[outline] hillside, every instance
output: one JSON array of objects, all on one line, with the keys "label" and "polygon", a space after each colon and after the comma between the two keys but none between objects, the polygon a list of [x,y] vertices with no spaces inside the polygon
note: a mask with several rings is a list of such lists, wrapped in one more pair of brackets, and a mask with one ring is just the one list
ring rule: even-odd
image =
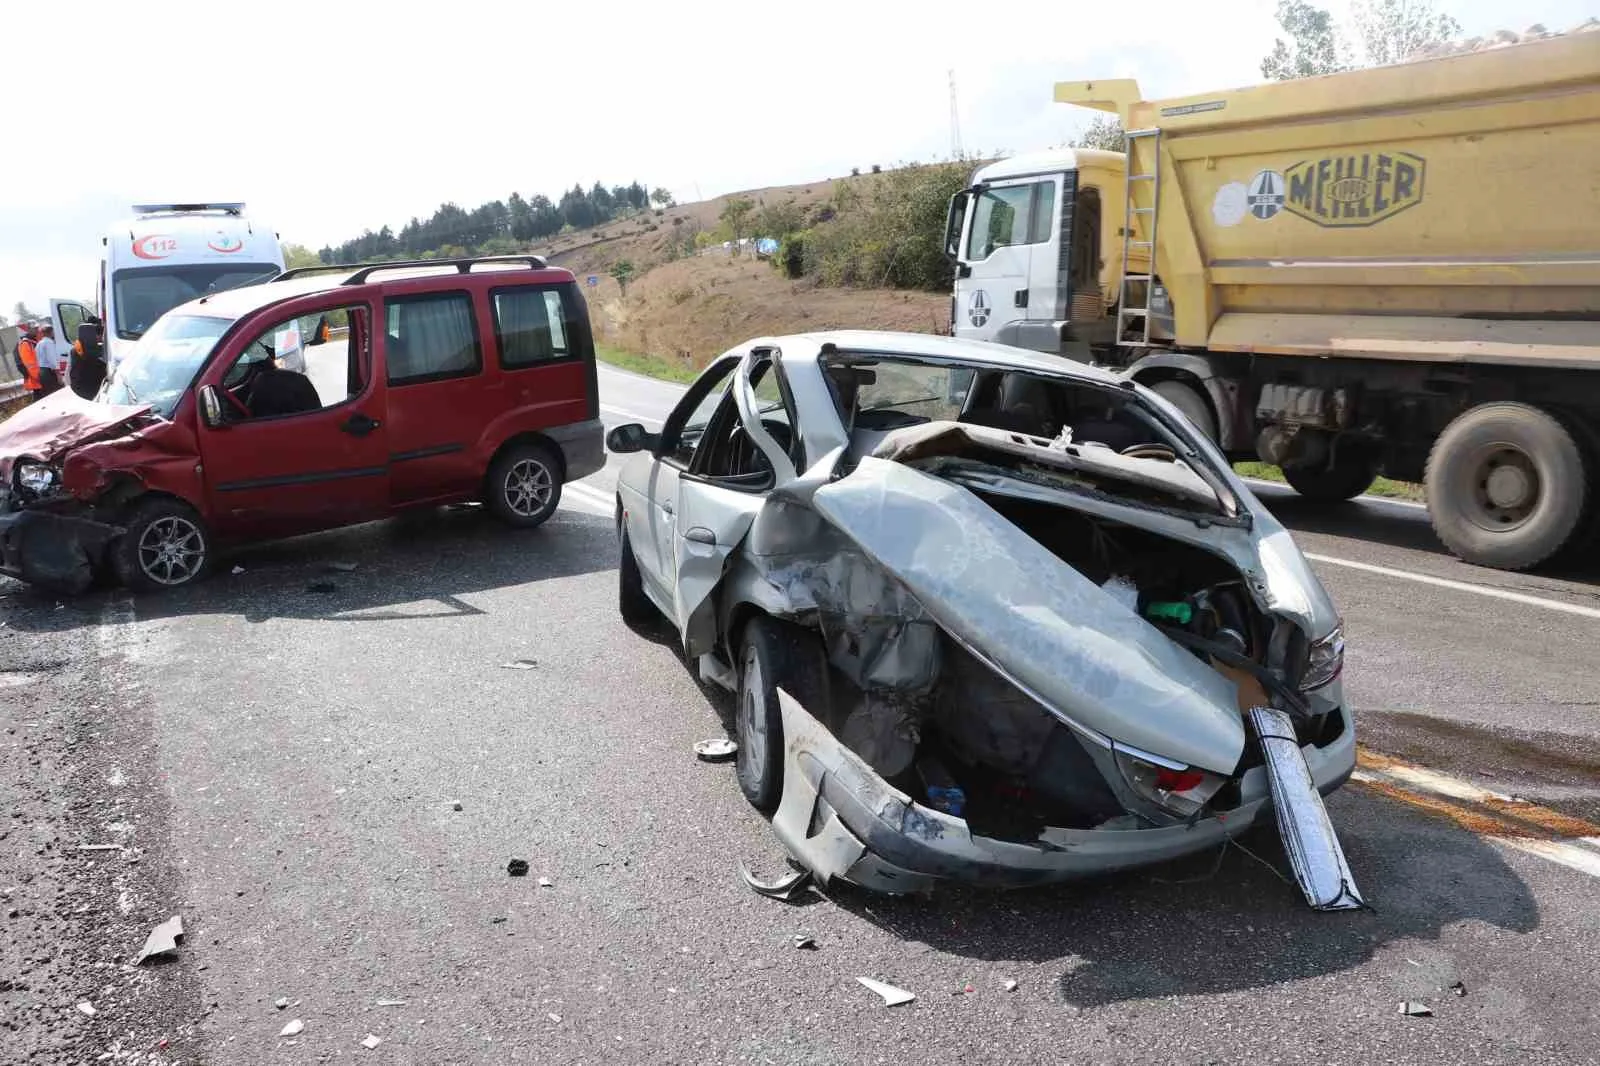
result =
[{"label": "hillside", "polygon": [[[949,294],[893,289],[820,287],[813,279],[792,280],[750,253],[731,257],[720,245],[696,250],[695,234],[714,230],[725,204],[735,196],[754,200],[758,208],[787,203],[805,211],[829,201],[844,178],[799,185],[752,190],[650,212],[536,243],[531,250],[583,278],[598,275],[598,286],[586,290],[598,344],[647,359],[629,361],[635,368],[683,379],[719,353],[749,338],[813,329],[857,328],[939,332],[948,327]],[[636,272],[624,291],[608,273],[614,264],[626,259]]]}]

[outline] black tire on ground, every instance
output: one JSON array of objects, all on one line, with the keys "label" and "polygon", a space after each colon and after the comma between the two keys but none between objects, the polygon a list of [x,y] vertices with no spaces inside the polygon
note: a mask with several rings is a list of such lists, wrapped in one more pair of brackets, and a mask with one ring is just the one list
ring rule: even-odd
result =
[{"label": "black tire on ground", "polygon": [[638,627],[656,621],[660,613],[644,591],[642,577],[630,538],[624,525],[620,530],[619,585],[619,610],[624,623],[632,627]]},{"label": "black tire on ground", "polygon": [[562,470],[558,459],[549,447],[534,443],[522,443],[506,448],[491,464],[485,483],[485,504],[495,516],[508,524],[521,528],[534,528],[546,521],[559,506],[562,488]]},{"label": "black tire on ground", "polygon": [[765,815],[773,813],[782,795],[784,741],[781,712],[777,693],[780,687],[815,715],[826,716],[828,695],[827,660],[820,640],[814,633],[796,625],[758,614],[743,629],[738,652],[738,684],[734,709],[737,741],[736,772],[740,788],[749,802]]},{"label": "black tire on ground", "polygon": [[109,562],[118,579],[129,588],[143,593],[182,587],[196,582],[205,576],[211,564],[213,553],[210,533],[200,515],[185,502],[171,497],[152,496],[136,501],[121,524],[126,530],[108,546]]},{"label": "black tire on ground", "polygon": [[1217,421],[1208,398],[1191,384],[1180,380],[1164,380],[1153,385],[1151,389],[1172,404],[1214,444],[1218,441]]},{"label": "black tire on ground", "polygon": [[1365,492],[1376,480],[1376,463],[1372,457],[1348,449],[1334,466],[1313,468],[1283,468],[1284,477],[1300,496],[1314,502],[1333,503],[1347,501]]},{"label": "black tire on ground", "polygon": [[1550,559],[1581,530],[1589,491],[1582,451],[1563,422],[1542,409],[1523,403],[1496,402],[1479,405],[1456,417],[1434,443],[1427,461],[1425,476],[1429,512],[1436,535],[1456,556],[1470,563],[1506,570],[1526,570]]}]

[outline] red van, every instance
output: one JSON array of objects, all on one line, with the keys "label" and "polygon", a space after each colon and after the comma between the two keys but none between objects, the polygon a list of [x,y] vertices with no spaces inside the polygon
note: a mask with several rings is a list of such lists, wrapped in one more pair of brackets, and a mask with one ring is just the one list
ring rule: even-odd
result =
[{"label": "red van", "polygon": [[222,545],[282,537],[378,519],[406,509],[477,500],[514,527],[537,527],[559,506],[562,484],[598,471],[605,463],[593,343],[586,304],[573,275],[531,255],[288,270],[267,283],[204,296],[170,310],[143,335],[93,402],[63,390],[0,423],[0,570],[30,582],[78,592],[105,568],[130,587],[146,590],[182,586],[203,577]]}]

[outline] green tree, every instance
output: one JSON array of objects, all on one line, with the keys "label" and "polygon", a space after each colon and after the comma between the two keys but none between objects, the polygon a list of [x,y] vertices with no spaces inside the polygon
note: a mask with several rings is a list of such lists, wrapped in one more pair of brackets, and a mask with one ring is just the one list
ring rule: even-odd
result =
[{"label": "green tree", "polygon": [[1106,150],[1120,153],[1126,151],[1126,141],[1124,131],[1119,119],[1108,115],[1099,115],[1092,120],[1089,125],[1072,143],[1072,147]]},{"label": "green tree", "polygon": [[1263,60],[1260,67],[1263,77],[1273,80],[1288,80],[1338,72],[1349,67],[1347,60],[1348,50],[1329,12],[1302,0],[1280,0],[1275,15],[1284,35],[1276,39],[1271,52]]},{"label": "green tree", "polygon": [[618,261],[612,265],[609,271],[610,276],[616,280],[623,295],[625,295],[628,283],[634,276],[635,268],[630,260],[624,259]]},{"label": "green tree", "polygon": [[1353,0],[1351,18],[1359,51],[1365,64],[1371,66],[1399,63],[1413,58],[1429,46],[1460,37],[1461,27],[1453,17],[1438,10],[1430,0]]},{"label": "green tree", "polygon": [[16,321],[20,323],[35,319],[41,317],[29,309],[23,301],[19,301],[14,305],[13,314]]},{"label": "green tree", "polygon": [[726,225],[734,242],[733,252],[738,255],[739,249],[738,242],[745,236],[751,217],[756,205],[753,200],[743,197],[734,197],[727,201],[719,217],[720,221]]},{"label": "green tree", "polygon": [[282,248],[287,269],[322,265],[323,261],[318,254],[303,245],[295,243],[284,243]]},{"label": "green tree", "polygon": [[675,200],[672,194],[666,188],[658,186],[651,190],[649,197],[652,202],[663,208],[675,206]]}]

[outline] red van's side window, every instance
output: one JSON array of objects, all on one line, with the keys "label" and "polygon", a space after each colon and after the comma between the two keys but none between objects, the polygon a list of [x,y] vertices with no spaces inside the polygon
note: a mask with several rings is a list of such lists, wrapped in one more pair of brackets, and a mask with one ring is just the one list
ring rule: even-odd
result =
[{"label": "red van's side window", "polygon": [[500,346],[502,366],[507,369],[530,367],[571,357],[570,310],[559,289],[548,287],[521,287],[512,289],[495,289],[492,298],[495,324]]},{"label": "red van's side window", "polygon": [[449,292],[389,299],[386,303],[386,324],[387,380],[391,386],[475,375],[483,368],[471,298],[466,292]]}]

